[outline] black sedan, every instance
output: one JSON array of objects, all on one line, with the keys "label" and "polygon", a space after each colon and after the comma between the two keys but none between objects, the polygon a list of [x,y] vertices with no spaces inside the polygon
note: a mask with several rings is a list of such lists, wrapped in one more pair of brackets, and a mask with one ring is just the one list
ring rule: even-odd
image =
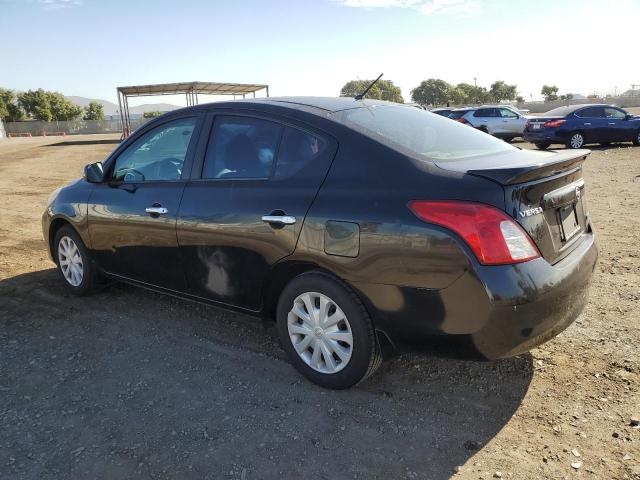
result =
[{"label": "black sedan", "polygon": [[523,151],[485,134],[426,111],[384,102],[343,98],[274,98],[202,105],[171,112],[142,126],[103,162],[86,166],[84,177],[52,194],[43,217],[43,233],[64,284],[75,294],[89,293],[109,281],[117,280],[275,320],[283,346],[295,367],[312,381],[329,388],[348,388],[374,372],[381,362],[381,343],[394,344],[432,334],[465,335],[487,359],[518,354],[555,336],[575,319],[585,305],[589,281],[598,255],[586,203],[581,166],[589,151],[545,152]]},{"label": "black sedan", "polygon": [[606,145],[616,142],[631,142],[635,145],[640,145],[640,118],[614,105],[601,105],[589,104],[587,105],[575,105],[560,107],[547,112],[539,117],[533,117],[527,122],[523,135],[525,140],[535,144],[540,149],[546,149],[552,144],[564,144],[567,148],[578,149],[582,148],[587,144],[597,144]]}]

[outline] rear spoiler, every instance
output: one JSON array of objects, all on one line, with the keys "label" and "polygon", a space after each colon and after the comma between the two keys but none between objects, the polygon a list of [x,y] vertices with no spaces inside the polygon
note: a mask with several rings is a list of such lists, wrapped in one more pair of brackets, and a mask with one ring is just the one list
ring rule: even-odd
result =
[{"label": "rear spoiler", "polygon": [[490,179],[504,185],[517,184],[548,177],[579,167],[586,159],[590,152],[583,150],[578,151],[564,150],[556,153],[541,163],[528,165],[493,169],[484,169],[468,170],[467,173],[473,175]]}]

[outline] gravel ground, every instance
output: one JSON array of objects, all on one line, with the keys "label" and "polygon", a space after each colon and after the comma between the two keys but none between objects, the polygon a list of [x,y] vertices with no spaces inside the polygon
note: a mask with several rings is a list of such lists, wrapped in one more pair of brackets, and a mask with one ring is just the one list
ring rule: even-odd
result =
[{"label": "gravel ground", "polygon": [[40,217],[50,191],[79,175],[83,164],[102,159],[114,146],[113,136],[84,136],[67,139],[10,139],[0,142],[0,381],[0,478],[22,479],[151,478],[228,478],[427,479],[556,478],[640,479],[640,428],[632,426],[631,418],[640,416],[640,312],[638,307],[640,296],[640,149],[625,146],[594,150],[586,165],[587,197],[599,238],[601,257],[585,313],[557,338],[526,355],[495,362],[472,361],[461,346],[443,341],[429,343],[422,351],[389,358],[373,378],[350,391],[325,391],[305,381],[286,361],[272,329],[251,318],[117,284],[91,297],[79,299],[66,295],[47,257],[41,237]]}]

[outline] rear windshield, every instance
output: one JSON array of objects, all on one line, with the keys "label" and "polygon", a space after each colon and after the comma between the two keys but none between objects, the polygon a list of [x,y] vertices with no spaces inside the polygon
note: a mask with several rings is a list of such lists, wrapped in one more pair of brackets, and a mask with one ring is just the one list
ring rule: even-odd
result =
[{"label": "rear windshield", "polygon": [[384,105],[375,105],[366,107],[337,112],[337,120],[362,133],[407,155],[423,160],[452,161],[516,150],[516,148],[498,139],[471,127],[432,113],[416,109],[408,109],[400,106]]},{"label": "rear windshield", "polygon": [[565,116],[570,113],[578,109],[583,107],[585,105],[571,105],[569,106],[565,106],[556,108],[549,111],[543,114],[543,116]]},{"label": "rear windshield", "polygon": [[448,117],[452,119],[458,119],[465,115],[465,114],[469,112],[469,110],[464,110],[460,111],[452,111],[449,115]]}]

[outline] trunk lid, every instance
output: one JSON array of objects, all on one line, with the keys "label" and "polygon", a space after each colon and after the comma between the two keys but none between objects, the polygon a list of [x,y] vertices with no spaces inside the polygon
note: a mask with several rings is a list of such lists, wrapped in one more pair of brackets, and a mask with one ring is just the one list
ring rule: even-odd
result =
[{"label": "trunk lid", "polygon": [[590,151],[586,150],[571,150],[556,152],[540,152],[524,150],[510,152],[482,159],[478,158],[453,162],[439,162],[439,167],[489,179],[503,186],[505,194],[505,211],[517,221],[535,242],[542,256],[551,263],[559,261],[578,245],[590,228],[586,206],[582,165]]}]

